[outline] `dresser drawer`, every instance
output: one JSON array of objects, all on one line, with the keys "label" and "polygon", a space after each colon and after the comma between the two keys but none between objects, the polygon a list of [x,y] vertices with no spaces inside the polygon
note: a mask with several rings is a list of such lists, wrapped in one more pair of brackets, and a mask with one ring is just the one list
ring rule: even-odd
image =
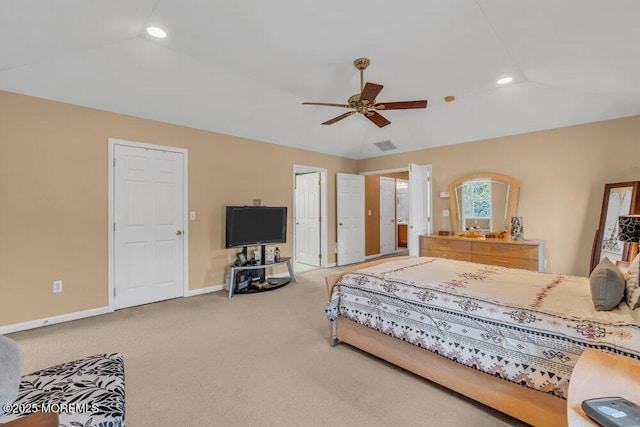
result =
[{"label": "dresser drawer", "polygon": [[457,252],[471,254],[471,246],[472,242],[470,241],[459,240],[422,237],[421,240],[421,247],[422,251],[432,251],[453,252]]},{"label": "dresser drawer", "polygon": [[499,258],[503,257],[516,258],[530,260],[537,262],[539,250],[537,245],[506,243],[472,242],[473,247],[472,252],[475,254],[498,257]]},{"label": "dresser drawer", "polygon": [[454,236],[449,237],[422,235],[420,239],[420,256],[434,257],[474,262],[483,264],[538,271],[544,271],[544,245],[543,241],[532,240],[524,242],[505,239],[479,239]]},{"label": "dresser drawer", "polygon": [[503,256],[484,255],[478,254],[472,254],[471,259],[472,262],[480,263],[490,265],[502,266],[505,267],[523,269],[537,271],[539,266],[537,260],[526,259]]},{"label": "dresser drawer", "polygon": [[472,261],[472,256],[470,253],[454,252],[450,251],[428,250],[421,250],[421,256],[442,258],[465,261]]}]

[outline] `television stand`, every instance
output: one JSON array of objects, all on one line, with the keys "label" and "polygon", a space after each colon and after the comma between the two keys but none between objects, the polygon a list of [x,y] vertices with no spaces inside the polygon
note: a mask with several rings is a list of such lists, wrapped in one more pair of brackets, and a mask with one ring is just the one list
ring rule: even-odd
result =
[{"label": "television stand", "polygon": [[[235,293],[242,294],[263,292],[279,288],[291,282],[297,282],[290,257],[282,257],[280,261],[266,264],[249,264],[241,266],[235,264],[231,266],[229,290],[228,298],[231,298]],[[245,270],[262,270],[260,276],[264,282],[266,276],[265,272],[266,268],[278,266],[286,263],[290,277],[282,278],[273,278],[268,280],[275,280],[276,284],[268,284],[261,288],[254,287],[250,284],[245,288],[239,291],[235,291],[236,281],[236,274]],[[264,250],[263,252],[262,260],[264,260]]]}]

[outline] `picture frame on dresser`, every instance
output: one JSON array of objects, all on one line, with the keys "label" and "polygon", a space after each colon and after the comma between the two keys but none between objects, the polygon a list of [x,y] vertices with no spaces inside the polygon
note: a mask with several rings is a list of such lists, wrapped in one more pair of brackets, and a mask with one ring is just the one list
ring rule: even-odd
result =
[{"label": "picture frame on dresser", "polygon": [[606,257],[613,262],[620,261],[627,261],[631,250],[631,244],[622,242],[617,239],[618,233],[618,216],[624,215],[640,213],[640,196],[638,192],[640,189],[640,181],[629,181],[627,182],[613,183],[605,184],[602,206],[600,216],[599,225],[593,243],[590,272]]}]

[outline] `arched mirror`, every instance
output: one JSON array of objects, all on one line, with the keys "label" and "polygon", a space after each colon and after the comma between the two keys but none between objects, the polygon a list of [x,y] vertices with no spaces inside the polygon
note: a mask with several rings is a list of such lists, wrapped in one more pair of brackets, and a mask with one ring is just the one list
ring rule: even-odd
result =
[{"label": "arched mirror", "polygon": [[480,173],[460,178],[449,185],[450,205],[453,224],[453,231],[455,235],[463,233],[472,228],[482,233],[499,233],[503,231],[510,233],[510,218],[516,215],[519,191],[519,180],[505,175],[490,173]]}]

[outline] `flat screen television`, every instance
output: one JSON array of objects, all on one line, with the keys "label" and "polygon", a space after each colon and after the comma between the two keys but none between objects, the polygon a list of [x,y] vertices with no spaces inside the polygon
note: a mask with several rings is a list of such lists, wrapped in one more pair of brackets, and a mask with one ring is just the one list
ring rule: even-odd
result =
[{"label": "flat screen television", "polygon": [[263,245],[286,242],[287,214],[287,207],[242,206],[226,206],[226,232],[225,247],[230,248]]}]

